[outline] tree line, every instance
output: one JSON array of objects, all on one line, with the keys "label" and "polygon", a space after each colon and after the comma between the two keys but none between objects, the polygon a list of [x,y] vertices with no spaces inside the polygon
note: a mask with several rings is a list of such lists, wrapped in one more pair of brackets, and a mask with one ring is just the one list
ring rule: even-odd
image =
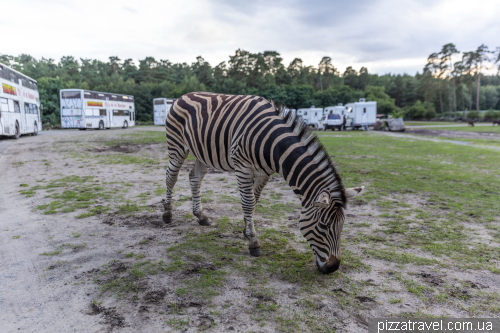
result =
[{"label": "tree line", "polygon": [[[317,67],[304,65],[301,59],[295,58],[287,67],[277,51],[254,53],[239,49],[228,60],[213,66],[199,56],[194,63],[176,63],[150,57],[137,61],[111,56],[108,61],[63,56],[57,63],[54,59],[42,58],[38,59],[26,54],[15,56],[0,54],[1,62],[37,80],[43,111],[44,122],[58,123],[60,118],[59,101],[59,89],[74,88],[135,95],[137,119],[141,121],[151,121],[153,117],[152,99],[159,97],[178,97],[191,91],[207,91],[231,94],[242,94],[259,95],[296,109],[310,106],[323,107],[356,101],[362,97],[378,102],[378,113],[403,115],[413,119],[452,118],[460,116],[460,111],[471,110],[500,109],[500,76],[492,73],[492,68],[500,63],[499,52],[491,52],[486,45],[481,45],[477,50],[460,53],[454,44],[445,44],[440,51],[430,55],[421,73],[417,72],[414,76],[407,74],[371,74],[365,66],[357,70],[350,66],[342,73],[334,65],[331,57],[323,57]],[[460,54],[462,60],[456,61]]]}]

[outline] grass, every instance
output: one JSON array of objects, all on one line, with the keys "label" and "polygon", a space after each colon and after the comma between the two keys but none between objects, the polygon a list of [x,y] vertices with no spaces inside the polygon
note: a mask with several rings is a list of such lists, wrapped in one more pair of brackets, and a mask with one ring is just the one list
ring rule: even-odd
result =
[{"label": "grass", "polygon": [[[175,238],[171,241],[148,241],[146,232],[133,242],[149,250],[117,251],[118,260],[103,266],[93,281],[100,286],[101,297],[121,298],[138,302],[147,290],[149,280],[165,281],[165,277],[152,280],[152,275],[168,274],[169,294],[182,300],[202,300],[212,315],[223,318],[232,313],[231,305],[220,307],[219,295],[225,296],[234,281],[244,281],[248,302],[245,309],[254,321],[270,330],[289,332],[328,332],[342,326],[327,308],[320,308],[314,297],[318,295],[351,314],[367,314],[356,296],[367,296],[394,308],[409,297],[419,298],[418,306],[429,307],[439,302],[439,307],[467,311],[471,315],[500,313],[500,297],[490,290],[469,290],[473,296],[466,300],[447,283],[456,284],[454,279],[436,287],[414,272],[465,272],[473,276],[500,274],[500,191],[499,153],[486,150],[437,142],[420,141],[349,131],[322,134],[321,140],[332,157],[346,187],[366,185],[367,192],[350,203],[358,206],[354,223],[347,217],[342,240],[342,264],[340,270],[330,275],[323,275],[316,270],[313,253],[297,229],[295,218],[292,225],[287,216],[299,214],[300,207],[287,199],[289,188],[283,181],[270,183],[263,193],[255,212],[257,234],[264,252],[260,258],[249,257],[247,243],[242,234],[243,225],[239,194],[218,194],[203,188],[202,197],[212,221],[212,226],[204,228],[196,226],[191,210],[173,210],[178,220],[187,219],[166,229]],[[69,206],[75,207],[81,217],[101,214],[110,210],[126,217],[149,209],[145,201],[165,194],[164,182],[135,184],[95,182],[96,178],[61,177],[57,182],[24,181],[38,186],[22,186],[19,190],[51,201],[41,211],[59,213]],[[161,157],[149,156],[140,152],[96,161],[111,164],[120,172],[120,165],[129,164],[127,178],[143,179],[145,166],[163,174]],[[117,139],[105,143],[109,146],[160,145],[165,143],[164,132],[127,133]],[[190,320],[180,306],[163,320],[173,329],[186,329]],[[232,175],[208,175],[211,186],[234,188]],[[189,187],[182,189],[182,183],[187,177],[183,169],[175,196],[177,205],[190,200]],[[82,244],[66,243],[40,255],[51,256],[81,249]],[[279,286],[289,286],[296,291],[296,299],[287,305],[276,300],[283,290]],[[152,253],[168,254],[164,261],[149,259]],[[106,205],[98,206],[97,200],[106,200]],[[389,275],[387,266],[398,272]],[[367,282],[368,277],[377,281]],[[425,315],[420,308],[416,312]]]},{"label": "grass", "polygon": [[497,125],[492,127],[490,122],[488,126],[469,126],[447,127],[433,127],[428,129],[439,130],[455,131],[476,132],[487,132],[496,133],[500,134],[500,126]]}]

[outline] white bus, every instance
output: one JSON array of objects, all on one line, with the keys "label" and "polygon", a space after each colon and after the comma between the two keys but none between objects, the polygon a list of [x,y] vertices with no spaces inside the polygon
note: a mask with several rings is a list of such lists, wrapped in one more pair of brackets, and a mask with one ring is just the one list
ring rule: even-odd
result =
[{"label": "white bus", "polygon": [[0,64],[0,82],[1,86],[0,95],[0,136],[10,136],[17,139],[23,134],[30,134],[35,135],[42,130],[42,125],[40,111],[40,104],[38,88],[36,81],[24,75],[1,63]]},{"label": "white bus", "polygon": [[166,119],[166,117],[175,100],[177,100],[174,98],[157,98],[153,100],[154,114],[154,125],[165,125]]},{"label": "white bus", "polygon": [[116,127],[126,128],[135,125],[135,109],[133,96],[76,89],[64,89],[60,91],[61,115],[61,124],[62,128],[77,128],[82,130],[89,129],[100,129]]}]

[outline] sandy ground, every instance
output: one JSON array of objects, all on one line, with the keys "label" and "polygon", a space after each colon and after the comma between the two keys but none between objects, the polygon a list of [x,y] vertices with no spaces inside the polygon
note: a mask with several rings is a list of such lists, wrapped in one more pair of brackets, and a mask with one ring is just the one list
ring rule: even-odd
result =
[{"label": "sandy ground", "polygon": [[[166,227],[156,225],[161,216],[160,195],[153,194],[158,185],[164,186],[164,174],[167,154],[162,144],[122,147],[111,151],[102,145],[103,138],[117,138],[121,134],[141,130],[141,128],[95,132],[61,131],[35,137],[23,137],[15,142],[11,140],[0,158],[0,286],[0,325],[2,332],[176,332],[166,321],[172,320],[172,304],[178,304],[189,322],[180,332],[275,332],[276,326],[274,322],[257,323],[252,316],[257,303],[276,303],[280,309],[298,307],[299,301],[309,299],[315,304],[314,315],[332,321],[325,324],[340,332],[366,332],[366,318],[386,316],[396,313],[421,311],[455,317],[470,316],[459,306],[428,305],[390,278],[391,272],[401,270],[401,266],[381,260],[370,259],[371,272],[346,272],[350,279],[364,283],[364,292],[356,297],[358,304],[355,309],[340,306],[336,298],[320,294],[304,295],[296,284],[272,277],[267,284],[276,291],[272,299],[253,296],[247,286],[247,277],[232,273],[210,306],[201,299],[180,297],[174,292],[180,283],[202,269],[213,269],[209,263],[192,264],[180,272],[164,273],[140,278],[141,291],[132,299],[101,294],[98,279],[107,279],[98,273],[105,270],[112,271],[111,279],[133,262],[124,255],[130,251],[147,259],[169,261],[165,247],[180,243],[187,233],[199,234],[205,232],[190,215],[190,200],[181,201],[190,196],[187,178],[190,162],[183,167],[174,197],[180,204],[175,207],[174,223]],[[120,194],[109,212],[85,218],[75,218],[81,211],[45,215],[37,207],[51,201],[45,197],[52,192],[40,191],[30,198],[20,194],[21,184],[33,185],[74,175],[81,177],[93,176],[94,181]],[[491,291],[500,290],[500,283],[496,275],[486,272],[473,273],[447,269],[428,270],[410,263],[404,269],[423,283],[443,284],[443,278],[453,285],[461,286],[463,281],[471,281]],[[368,233],[377,229],[384,221],[376,217],[382,212],[375,206],[362,201],[349,207],[343,238],[350,240],[361,230]],[[203,195],[225,195],[237,198],[235,174],[212,171],[206,176],[202,191]],[[160,165],[146,166],[142,164],[97,164],[92,157],[118,155],[160,157]],[[269,192],[282,193],[279,202],[298,208],[299,201],[281,179],[273,178],[264,191],[262,200],[270,200]],[[242,214],[238,202],[230,204],[218,200],[204,206],[209,217],[227,216],[231,219],[241,219]],[[129,200],[134,201],[145,192],[144,204],[152,208],[147,212],[138,212],[128,216],[116,215],[117,207]],[[285,214],[290,236],[301,237],[297,225],[299,208]],[[256,232],[261,233],[267,228],[278,228],[284,223],[256,215]],[[251,262],[242,234],[220,236],[232,237],[236,245],[241,247],[241,262]],[[425,198],[407,196],[399,198],[416,207],[426,207]],[[327,287],[342,292],[343,279],[339,279]],[[371,226],[353,228],[355,224],[366,222],[369,217]],[[58,255],[41,255],[59,249]],[[388,300],[395,297],[402,299],[394,304]],[[296,247],[305,248],[304,243],[298,243]],[[349,248],[356,253],[356,245]],[[89,150],[88,143],[96,147]]]}]

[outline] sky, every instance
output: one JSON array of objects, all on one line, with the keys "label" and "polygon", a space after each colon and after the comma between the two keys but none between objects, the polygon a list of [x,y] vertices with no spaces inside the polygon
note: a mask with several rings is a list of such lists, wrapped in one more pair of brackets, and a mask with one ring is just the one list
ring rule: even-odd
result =
[{"label": "sky", "polygon": [[239,48],[255,53],[268,50],[280,52],[286,67],[295,58],[301,58],[306,66],[317,66],[323,56],[331,56],[333,65],[342,73],[348,65],[358,70],[366,66],[371,74],[406,73],[413,75],[424,67],[429,54],[439,51],[444,44],[454,43],[459,51],[472,51],[483,43],[493,50],[500,45],[500,0],[460,0],[354,0],[349,1],[331,0],[307,1],[289,0],[285,1],[257,0],[194,0],[188,1],[152,0],[86,0],[17,0],[13,1],[1,1],[0,30],[0,54],[18,55],[22,53],[59,60],[63,56],[71,55],[77,58],[93,58],[105,61],[111,56],[117,56],[121,59],[143,59],[147,56],[191,64],[200,55],[213,66],[225,61]]}]

